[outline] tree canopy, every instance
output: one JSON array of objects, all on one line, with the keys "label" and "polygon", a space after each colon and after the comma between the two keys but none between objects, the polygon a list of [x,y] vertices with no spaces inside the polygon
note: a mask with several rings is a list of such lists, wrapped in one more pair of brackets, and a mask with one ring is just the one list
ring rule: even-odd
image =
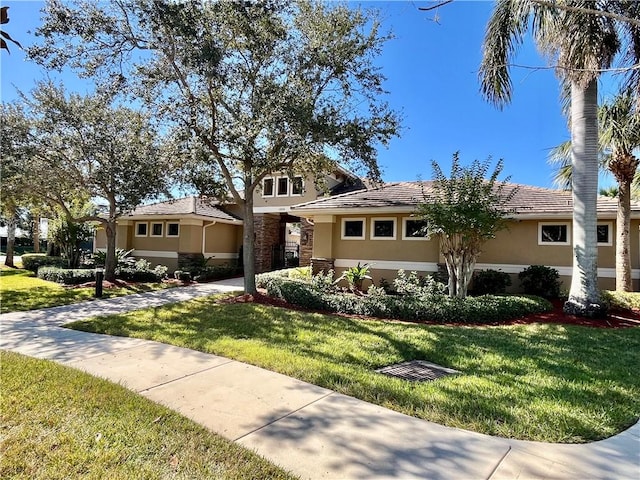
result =
[{"label": "tree canopy", "polygon": [[506,227],[506,218],[509,212],[508,204],[517,192],[517,188],[508,184],[508,178],[503,181],[497,180],[503,169],[503,162],[499,161],[491,174],[487,177],[491,164],[491,159],[482,162],[475,160],[468,168],[460,164],[459,153],[454,153],[450,175],[446,176],[436,161],[432,162],[434,180],[431,187],[423,189],[424,201],[417,207],[417,215],[427,222],[427,234],[437,236],[440,240],[441,252],[444,256],[449,276],[449,296],[464,297],[473,273],[476,261],[481,252],[481,247],[486,240],[493,238],[498,231]]},{"label": "tree canopy", "polygon": [[[94,78],[102,89],[119,90],[144,103],[175,140],[189,178],[200,180],[199,186],[213,186],[220,199],[230,196],[244,208],[244,243],[245,291],[255,292],[253,243],[254,239],[252,195],[264,176],[277,171],[316,176],[333,169],[337,160],[352,168],[362,167],[374,179],[380,179],[375,148],[397,134],[399,119],[384,101],[384,77],[374,61],[390,35],[380,33],[380,24],[373,12],[325,2],[272,0],[263,2],[227,1],[223,2],[126,0],[99,3],[82,1],[62,2],[54,0],[47,2],[44,25],[36,31],[44,42],[29,49],[29,56],[49,68],[73,67],[83,76]],[[207,172],[217,180],[205,182]]]}]

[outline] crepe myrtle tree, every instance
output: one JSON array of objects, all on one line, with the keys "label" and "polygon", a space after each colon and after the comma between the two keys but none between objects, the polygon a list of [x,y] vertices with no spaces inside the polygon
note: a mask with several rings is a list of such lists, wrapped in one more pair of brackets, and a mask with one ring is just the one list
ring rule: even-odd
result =
[{"label": "crepe myrtle tree", "polygon": [[444,257],[449,277],[448,282],[449,296],[464,298],[483,244],[488,240],[495,237],[496,232],[506,227],[506,218],[510,211],[508,207],[509,203],[517,192],[517,188],[508,184],[508,178],[503,181],[497,180],[503,169],[503,162],[499,160],[490,176],[486,179],[491,163],[490,158],[482,162],[475,160],[469,167],[460,165],[459,153],[454,153],[450,176],[446,176],[437,162],[432,162],[434,180],[430,186],[423,185],[423,201],[417,207],[416,215],[426,221],[426,233],[439,237],[441,253]]},{"label": "crepe myrtle tree", "polygon": [[[116,222],[121,215],[143,202],[157,197],[166,192],[169,168],[158,154],[158,136],[148,117],[127,107],[112,105],[112,97],[98,94],[85,96],[75,94],[67,95],[63,88],[50,82],[40,82],[29,96],[23,94],[22,99],[26,103],[32,128],[31,143],[33,153],[28,162],[29,171],[38,173],[32,176],[28,187],[31,192],[53,207],[59,207],[70,222],[95,222],[105,230],[107,243],[105,279],[111,281],[115,280],[116,257]],[[77,214],[71,206],[78,198],[87,201],[101,199],[108,207],[101,215],[96,212]]]},{"label": "crepe myrtle tree", "polygon": [[147,106],[177,141],[176,150],[181,152],[183,167],[188,170],[183,178],[196,178],[199,185],[213,186],[213,193],[224,201],[230,198],[244,210],[243,256],[245,292],[255,293],[253,194],[265,176],[277,171],[320,178],[340,161],[354,170],[364,170],[374,181],[380,179],[375,150],[397,134],[400,121],[384,100],[383,75],[374,60],[391,36],[382,32],[375,12],[341,4],[304,0],[226,1],[113,0],[109,2],[61,1],[49,0],[44,11],[44,22],[37,32],[43,42],[29,49],[29,57],[50,68],[69,67],[93,79],[103,88],[127,92]]}]

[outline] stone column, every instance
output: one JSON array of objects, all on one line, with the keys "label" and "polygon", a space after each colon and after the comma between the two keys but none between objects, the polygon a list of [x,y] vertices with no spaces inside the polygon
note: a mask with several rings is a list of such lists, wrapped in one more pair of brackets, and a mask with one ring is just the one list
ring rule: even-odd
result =
[{"label": "stone column", "polygon": [[328,273],[329,270],[334,270],[334,259],[320,258],[312,258],[311,261],[312,275],[316,275],[321,272]]},{"label": "stone column", "polygon": [[272,270],[272,263],[273,247],[279,243],[280,225],[280,214],[254,214],[255,238],[255,261],[256,273],[260,273]]},{"label": "stone column", "polygon": [[300,248],[300,266],[303,267],[310,266],[312,258],[313,252],[314,225],[302,217],[300,220],[301,227]]}]

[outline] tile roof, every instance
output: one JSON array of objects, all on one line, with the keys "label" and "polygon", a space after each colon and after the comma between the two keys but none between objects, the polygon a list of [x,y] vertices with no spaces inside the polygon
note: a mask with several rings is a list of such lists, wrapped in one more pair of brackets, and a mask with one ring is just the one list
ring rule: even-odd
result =
[{"label": "tile roof", "polygon": [[[375,188],[353,192],[308,202],[294,206],[293,210],[302,212],[306,211],[343,210],[369,208],[412,209],[423,200],[423,192],[428,197],[433,185],[432,180],[422,182],[394,182]],[[572,193],[567,191],[523,185],[509,184],[511,186],[518,187],[518,191],[508,206],[520,215],[531,214],[571,214],[573,210]],[[617,209],[617,198],[598,196],[598,211],[603,213],[608,212],[615,213]],[[640,212],[640,204],[632,201],[632,211]]]},{"label": "tile roof", "polygon": [[241,220],[240,218],[224,210],[224,207],[220,205],[219,201],[200,197],[190,197],[173,199],[153,204],[140,206],[123,217],[154,215],[173,216],[192,215],[202,216],[220,220],[235,221]]}]

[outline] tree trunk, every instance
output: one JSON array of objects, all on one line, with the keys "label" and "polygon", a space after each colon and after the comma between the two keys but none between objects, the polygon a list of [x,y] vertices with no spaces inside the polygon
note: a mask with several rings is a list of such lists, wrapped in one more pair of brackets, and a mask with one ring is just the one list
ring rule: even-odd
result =
[{"label": "tree trunk", "polygon": [[257,293],[255,278],[255,231],[253,205],[253,191],[245,191],[243,230],[243,257],[244,285],[245,293],[253,295]]},{"label": "tree trunk", "polygon": [[633,179],[638,165],[638,160],[632,155],[628,154],[624,154],[614,158],[609,167],[618,182],[618,203],[616,227],[616,291],[632,291],[632,278],[631,274],[630,245],[631,201],[631,188]]},{"label": "tree trunk", "polygon": [[33,241],[34,253],[40,253],[40,215],[35,214],[34,218],[33,235]]},{"label": "tree trunk", "polygon": [[105,223],[106,243],[105,274],[104,279],[110,282],[114,282],[116,278],[116,221],[112,220]]},{"label": "tree trunk", "polygon": [[5,265],[10,267],[15,268],[14,261],[15,238],[17,223],[16,213],[15,209],[11,209],[7,218],[7,243]]},{"label": "tree trunk", "polygon": [[597,203],[598,181],[598,130],[597,107],[597,80],[592,80],[585,89],[573,81],[571,87],[571,118],[573,225],[573,265],[571,286],[568,300],[564,306],[565,313],[589,317],[601,317],[605,315],[606,308],[601,301],[597,281]]}]

